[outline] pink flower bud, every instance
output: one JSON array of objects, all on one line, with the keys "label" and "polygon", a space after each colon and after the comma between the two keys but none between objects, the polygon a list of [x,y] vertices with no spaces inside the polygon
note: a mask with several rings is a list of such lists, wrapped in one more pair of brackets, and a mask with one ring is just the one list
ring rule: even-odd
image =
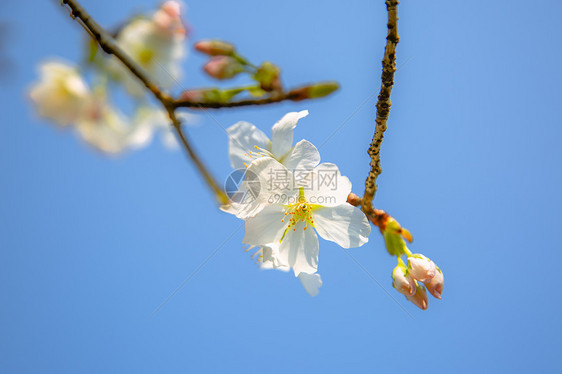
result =
[{"label": "pink flower bud", "polygon": [[225,56],[216,56],[211,59],[204,67],[205,72],[209,75],[217,79],[227,79],[231,78],[240,73],[244,71],[244,66],[233,58]]},{"label": "pink flower bud", "polygon": [[443,291],[444,285],[444,276],[442,272],[438,267],[435,275],[428,284],[426,282],[426,286],[428,290],[435,298],[440,299],[441,299],[441,295]]},{"label": "pink flower bud", "polygon": [[430,282],[436,273],[436,265],[431,260],[424,256],[420,254],[414,254],[408,258],[408,270],[411,276],[415,279],[421,282],[426,283]]},{"label": "pink flower bud", "polygon": [[182,22],[181,17],[181,4],[177,1],[170,0],[164,3],[160,8],[153,16],[153,20],[155,24],[161,32],[170,35],[178,35],[182,37],[186,34],[186,29]]},{"label": "pink flower bud", "polygon": [[419,308],[425,311],[428,307],[428,299],[426,289],[422,285],[418,284],[417,287],[415,294],[412,296],[406,296],[406,298]]},{"label": "pink flower bud", "polygon": [[233,56],[235,49],[233,45],[219,40],[206,40],[204,41],[197,42],[194,46],[195,49],[201,52],[211,56]]},{"label": "pink flower bud", "polygon": [[179,99],[182,100],[192,102],[204,102],[205,100],[205,92],[207,91],[203,90],[196,89],[194,90],[189,90],[182,92]]},{"label": "pink flower bud", "polygon": [[170,0],[171,1],[167,1],[161,5],[161,10],[165,12],[171,17],[175,18],[179,18],[180,17],[181,7],[180,3],[176,1]]},{"label": "pink flower bud", "polygon": [[406,296],[413,296],[416,291],[417,284],[413,278],[407,273],[404,267],[399,265],[395,267],[392,277],[393,277],[393,287],[399,292]]}]

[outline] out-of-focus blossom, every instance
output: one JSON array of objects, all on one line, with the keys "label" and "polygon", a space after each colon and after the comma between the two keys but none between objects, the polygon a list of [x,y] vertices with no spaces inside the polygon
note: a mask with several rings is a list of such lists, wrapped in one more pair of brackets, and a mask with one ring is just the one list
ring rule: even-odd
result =
[{"label": "out-of-focus blossom", "polygon": [[[118,34],[116,38],[117,44],[150,75],[151,79],[164,89],[172,87],[180,78],[180,63],[186,55],[186,31],[181,19],[181,3],[174,1],[166,1],[156,13],[150,18],[137,17],[131,20]],[[146,90],[130,72],[116,59],[112,58],[109,64],[109,69],[115,77],[122,81],[131,95],[142,97]]]},{"label": "out-of-focus blossom", "polygon": [[105,153],[112,154],[120,153],[130,146],[131,128],[125,116],[110,105],[107,101],[103,93],[94,93],[89,98],[87,106],[80,117],[76,122],[76,128],[81,138],[97,149]]},{"label": "out-of-focus blossom", "polygon": [[[164,145],[170,149],[177,149],[179,146],[173,126],[168,115],[163,109],[146,106],[142,106],[137,109],[132,121],[133,127],[129,141],[132,148],[141,148],[149,144],[156,134],[160,134],[161,139]],[[185,112],[175,114],[177,118],[183,124],[193,125],[196,121],[196,115]]]},{"label": "out-of-focus blossom", "polygon": [[39,68],[40,80],[31,87],[29,95],[39,115],[49,119],[62,126],[65,126],[73,123],[81,116],[89,102],[91,91],[75,66],[63,62],[53,61],[47,61],[40,64]]}]

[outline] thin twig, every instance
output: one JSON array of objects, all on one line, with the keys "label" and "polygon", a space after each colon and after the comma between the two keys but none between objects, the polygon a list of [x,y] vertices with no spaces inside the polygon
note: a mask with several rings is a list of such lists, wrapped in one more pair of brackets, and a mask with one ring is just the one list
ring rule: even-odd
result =
[{"label": "thin twig", "polygon": [[174,128],[182,144],[187,152],[189,156],[196,166],[202,175],[208,185],[214,192],[216,196],[218,201],[222,204],[226,204],[228,202],[228,198],[224,191],[219,187],[214,179],[210,173],[200,159],[194,152],[193,148],[190,143],[184,131],[183,132],[181,121],[177,117],[175,111],[171,108],[167,108],[168,113],[171,120]]},{"label": "thin twig", "polygon": [[397,13],[398,0],[386,0],[386,4],[388,15],[388,28],[387,41],[382,62],[381,88],[376,105],[377,111],[375,122],[376,122],[376,129],[370,146],[368,152],[371,158],[370,165],[370,171],[365,183],[365,190],[364,197],[362,201],[362,209],[368,216],[373,209],[372,202],[377,189],[376,180],[382,171],[380,164],[380,151],[382,142],[387,126],[387,122],[391,105],[390,97],[394,82],[394,74],[396,70],[396,46],[399,41],[399,37],[397,27],[398,18]]},{"label": "thin twig", "polygon": [[209,108],[211,109],[228,108],[257,105],[263,105],[277,103],[284,101],[299,101],[304,100],[301,92],[303,88],[297,88],[290,91],[277,94],[263,98],[251,99],[246,99],[237,101],[225,102],[200,102],[188,100],[182,100],[182,99],[174,101],[173,106],[176,108],[182,107],[193,108]]},{"label": "thin twig", "polygon": [[173,126],[179,138],[189,157],[194,163],[206,182],[216,195],[217,200],[224,205],[229,199],[197,155],[185,134],[175,113],[174,100],[166,94],[161,91],[156,84],[152,83],[145,71],[118,46],[113,37],[92,18],[76,0],[62,0],[62,4],[67,5],[70,9],[72,17],[78,20],[86,30],[96,41],[103,51],[114,56],[123,63],[128,70],[141,81],[154,96],[161,103],[168,113]]},{"label": "thin twig", "polygon": [[98,44],[103,51],[114,56],[124,64],[130,72],[138,78],[153,94],[161,102],[167,106],[171,98],[160,91],[156,84],[152,83],[145,71],[119,47],[112,36],[92,18],[78,2],[74,0],[62,0],[62,4],[69,7],[71,17],[78,20],[80,23]]}]

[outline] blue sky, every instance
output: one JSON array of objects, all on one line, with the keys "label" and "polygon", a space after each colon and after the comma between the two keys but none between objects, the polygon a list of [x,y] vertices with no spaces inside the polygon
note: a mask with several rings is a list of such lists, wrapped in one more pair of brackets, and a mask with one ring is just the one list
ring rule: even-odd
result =
[{"label": "blue sky", "polygon": [[[39,61],[57,55],[78,62],[85,34],[56,3],[23,1],[0,5],[0,20],[8,29],[2,54],[12,63],[0,78],[0,253],[0,371],[5,373],[242,372],[387,372],[399,370],[423,372],[561,372],[562,326],[558,293],[560,242],[561,127],[562,3],[553,1],[430,1],[403,1],[399,8],[398,65],[389,128],[383,144],[381,177],[374,205],[391,213],[415,235],[411,249],[429,256],[444,270],[446,283],[442,301],[431,299],[429,311],[418,310],[392,288],[390,275],[395,262],[385,251],[381,236],[375,230],[366,246],[350,250],[358,265],[337,245],[321,240],[319,269],[325,283],[316,299],[308,296],[291,274],[259,270],[242,249],[240,221],[217,210],[212,197],[182,153],[167,150],[161,143],[120,157],[106,157],[85,146],[71,132],[59,130],[34,114],[25,96]],[[285,85],[333,79],[341,82],[342,90],[323,100],[212,112],[223,128],[244,119],[266,131],[286,112],[307,109],[311,114],[300,122],[295,136],[319,145],[323,161],[336,163],[361,194],[368,167],[367,148],[372,135],[386,25],[384,1],[285,1],[281,2],[198,0],[190,2],[187,17],[192,27],[192,40],[216,37],[230,40],[253,61],[271,60],[282,66]],[[190,136],[219,181],[229,174],[226,133],[208,116],[200,114],[200,124],[189,129]],[[153,9],[153,1],[83,0],[83,5],[104,26],[116,25],[132,13]],[[199,73],[205,57],[192,53],[185,64],[184,87],[196,87],[214,83]],[[204,266],[155,314],[154,310],[204,262]]]}]

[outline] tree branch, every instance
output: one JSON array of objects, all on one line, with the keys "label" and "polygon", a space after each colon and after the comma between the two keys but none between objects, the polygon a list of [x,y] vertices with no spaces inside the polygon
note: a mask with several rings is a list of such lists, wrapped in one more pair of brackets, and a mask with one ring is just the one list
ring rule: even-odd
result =
[{"label": "tree branch", "polygon": [[362,209],[368,216],[372,215],[373,210],[372,201],[376,192],[377,188],[376,180],[382,171],[380,164],[380,151],[382,142],[387,126],[387,122],[391,105],[390,97],[394,82],[394,76],[396,69],[396,46],[399,41],[399,37],[397,27],[398,18],[397,13],[398,0],[386,0],[386,4],[388,15],[388,28],[387,41],[382,62],[382,73],[381,78],[382,82],[376,106],[377,112],[375,121],[376,125],[375,132],[370,146],[368,152],[371,158],[370,165],[370,171],[365,183],[365,191],[362,203]]},{"label": "tree branch", "polygon": [[275,95],[263,98],[253,99],[249,99],[227,102],[199,102],[188,100],[182,100],[182,99],[174,101],[173,106],[176,108],[182,107],[193,108],[209,108],[213,109],[238,107],[256,105],[263,105],[282,102],[283,101],[299,101],[303,100],[297,89],[295,89],[288,92]]},{"label": "tree branch", "polygon": [[333,82],[322,83],[309,86],[300,87],[287,92],[272,94],[268,97],[253,99],[246,99],[232,102],[214,101],[196,101],[185,99],[174,99],[160,89],[149,77],[142,67],[126,54],[117,44],[112,36],[92,18],[76,0],[62,0],[62,4],[69,8],[71,16],[76,19],[97,43],[103,51],[116,57],[153,95],[162,105],[168,113],[173,126],[185,150],[210,188],[214,191],[219,202],[224,205],[229,199],[195,152],[185,133],[182,129],[181,124],[174,111],[179,108],[210,108],[214,109],[278,103],[284,101],[300,101],[305,99],[321,97],[327,95],[337,89],[337,84]]},{"label": "tree branch", "polygon": [[98,44],[102,50],[108,54],[113,55],[125,65],[131,73],[137,77],[152,93],[159,101],[168,103],[172,99],[160,91],[156,84],[152,83],[146,72],[117,45],[113,37],[91,17],[77,1],[73,0],[62,0],[62,5],[67,5],[70,10],[70,14],[72,18],[77,20]]},{"label": "tree branch", "polygon": [[224,204],[228,201],[228,197],[221,188],[195,152],[193,147],[186,136],[175,113],[174,100],[160,90],[149,78],[145,71],[120,48],[116,43],[113,37],[94,20],[82,7],[76,0],[62,0],[62,4],[68,5],[72,17],[78,20],[86,30],[98,44],[103,51],[114,56],[124,64],[133,75],[137,77],[163,106],[169,115],[170,119],[180,141],[189,156],[208,185],[214,192],[219,203]]}]

